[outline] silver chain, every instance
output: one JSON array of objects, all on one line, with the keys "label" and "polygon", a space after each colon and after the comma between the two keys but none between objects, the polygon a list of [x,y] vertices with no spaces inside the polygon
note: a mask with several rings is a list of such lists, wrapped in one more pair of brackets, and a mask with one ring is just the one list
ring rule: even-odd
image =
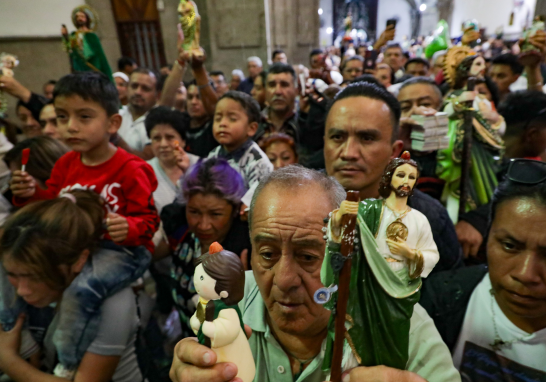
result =
[{"label": "silver chain", "polygon": [[506,347],[510,348],[513,343],[520,341],[531,335],[527,335],[517,338],[513,339],[509,341],[504,341],[500,336],[497,327],[494,306],[494,296],[495,292],[491,287],[490,291],[491,299],[491,308],[495,337],[494,341],[490,345],[494,351],[499,351]]}]

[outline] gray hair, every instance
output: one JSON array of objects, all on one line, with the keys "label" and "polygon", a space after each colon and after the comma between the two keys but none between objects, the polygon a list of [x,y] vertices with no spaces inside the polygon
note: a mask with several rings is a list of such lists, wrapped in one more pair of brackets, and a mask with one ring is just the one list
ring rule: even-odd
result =
[{"label": "gray hair", "polygon": [[259,57],[255,56],[252,56],[247,59],[248,64],[249,63],[252,62],[256,63],[259,67],[263,67],[262,61]]},{"label": "gray hair", "polygon": [[239,77],[241,81],[245,80],[245,76],[242,70],[238,69],[234,69],[231,74],[233,77],[234,75]]},{"label": "gray hair", "polygon": [[281,168],[272,172],[262,179],[254,193],[250,206],[249,217],[249,228],[252,224],[253,212],[258,198],[261,192],[269,185],[276,185],[287,189],[292,190],[298,187],[315,184],[321,187],[328,197],[333,209],[338,208],[342,201],[346,199],[346,192],[336,179],[318,171],[306,168],[298,164],[294,164]]}]

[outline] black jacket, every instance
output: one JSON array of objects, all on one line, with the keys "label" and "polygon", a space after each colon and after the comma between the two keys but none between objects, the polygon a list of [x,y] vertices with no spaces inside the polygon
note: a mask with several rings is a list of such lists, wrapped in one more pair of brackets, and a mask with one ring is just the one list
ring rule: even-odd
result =
[{"label": "black jacket", "polygon": [[420,303],[433,320],[442,338],[450,350],[453,351],[460,333],[464,320],[470,298],[474,290],[488,272],[487,266],[483,265],[477,265],[434,274],[428,277],[422,287]]}]

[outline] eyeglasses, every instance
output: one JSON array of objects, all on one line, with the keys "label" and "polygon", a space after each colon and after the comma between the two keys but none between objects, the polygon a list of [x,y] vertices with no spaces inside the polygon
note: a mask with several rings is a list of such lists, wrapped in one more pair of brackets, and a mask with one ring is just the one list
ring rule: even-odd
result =
[{"label": "eyeglasses", "polygon": [[532,185],[546,181],[546,164],[545,162],[528,159],[512,159],[509,166],[507,174],[507,178],[512,181],[523,184]]}]

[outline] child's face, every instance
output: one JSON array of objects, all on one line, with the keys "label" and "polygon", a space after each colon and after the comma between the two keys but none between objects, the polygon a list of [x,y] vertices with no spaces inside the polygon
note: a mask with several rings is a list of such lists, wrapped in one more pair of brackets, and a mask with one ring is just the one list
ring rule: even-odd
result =
[{"label": "child's face", "polygon": [[108,144],[110,135],[118,131],[121,122],[121,118],[118,113],[109,117],[103,107],[99,104],[90,100],[85,100],[76,94],[69,96],[57,96],[54,101],[57,118],[57,127],[62,139],[72,150],[83,153],[87,153],[103,144]]},{"label": "child's face", "polygon": [[256,122],[250,123],[243,107],[236,101],[228,98],[224,98],[217,104],[215,112],[213,127],[213,134],[218,143],[223,146],[230,152],[241,146],[247,139],[255,134],[258,126]]}]

